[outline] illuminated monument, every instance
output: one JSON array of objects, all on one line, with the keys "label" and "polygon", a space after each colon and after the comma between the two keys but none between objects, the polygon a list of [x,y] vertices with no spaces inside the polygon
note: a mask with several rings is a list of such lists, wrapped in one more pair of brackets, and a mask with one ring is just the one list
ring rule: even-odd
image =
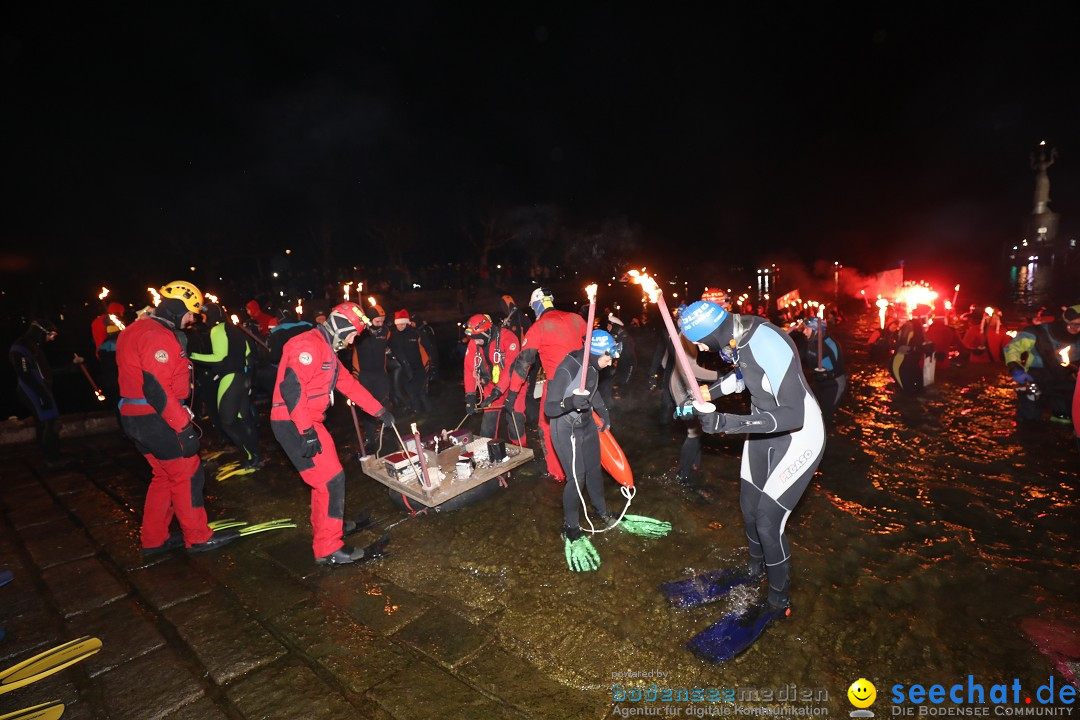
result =
[{"label": "illuminated monument", "polygon": [[1056,149],[1051,149],[1048,157],[1046,151],[1046,144],[1044,140],[1040,145],[1038,156],[1033,153],[1031,157],[1031,166],[1036,172],[1036,181],[1032,214],[1025,224],[1024,237],[1021,242],[1013,246],[1009,254],[1009,259],[1014,264],[1026,264],[1030,263],[1052,265],[1054,261],[1059,215],[1050,209],[1050,183],[1047,170],[1056,162]]},{"label": "illuminated monument", "polygon": [[1012,266],[1011,277],[1016,299],[1031,302],[1043,300],[1053,286],[1064,288],[1074,283],[1080,264],[1076,262],[1077,252],[1077,239],[1059,238],[1059,215],[1050,209],[1050,184],[1048,170],[1056,161],[1057,153],[1055,148],[1050,148],[1048,153],[1045,140],[1039,146],[1038,153],[1031,156],[1031,168],[1036,171],[1036,177],[1033,210],[1025,223],[1023,239],[1018,243],[1013,244],[1007,254],[1008,264]]}]

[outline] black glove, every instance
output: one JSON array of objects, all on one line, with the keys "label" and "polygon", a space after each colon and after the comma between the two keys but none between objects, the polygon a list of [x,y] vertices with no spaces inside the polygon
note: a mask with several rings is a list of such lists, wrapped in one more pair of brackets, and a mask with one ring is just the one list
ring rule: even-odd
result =
[{"label": "black glove", "polygon": [[715,434],[723,434],[734,429],[733,427],[729,427],[729,421],[730,415],[719,412],[712,412],[710,413],[698,413],[698,415],[702,428],[706,433]]},{"label": "black glove", "polygon": [[389,428],[394,425],[395,420],[394,416],[390,412],[390,411],[384,408],[384,409],[374,416],[382,422],[385,428]]},{"label": "black glove", "polygon": [[[568,403],[573,410],[583,412],[589,409],[591,405],[590,400],[590,395],[573,393],[569,398],[570,402]],[[567,403],[564,398],[564,408]]]},{"label": "black glove", "polygon": [[194,425],[189,422],[177,435],[183,457],[190,457],[197,454],[200,446],[199,437]]},{"label": "black glove", "polygon": [[313,425],[307,430],[301,434],[303,445],[301,449],[301,456],[305,458],[311,458],[320,453],[322,450],[321,442]]},{"label": "black glove", "polygon": [[496,386],[492,386],[491,392],[479,406],[482,409],[490,406],[499,398],[503,395],[502,391]]},{"label": "black glove", "polygon": [[510,411],[513,411],[517,401],[518,392],[514,391],[508,391],[505,396],[505,399],[503,407]]},{"label": "black glove", "polygon": [[465,398],[465,403],[466,413],[470,415],[477,413],[477,393],[466,393]]}]

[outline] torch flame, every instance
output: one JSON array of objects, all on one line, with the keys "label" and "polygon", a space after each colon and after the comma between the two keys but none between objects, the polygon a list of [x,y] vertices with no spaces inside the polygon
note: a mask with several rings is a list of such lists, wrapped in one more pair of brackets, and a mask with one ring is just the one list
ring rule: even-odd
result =
[{"label": "torch flame", "polygon": [[156,289],[148,286],[147,290],[151,294],[154,306],[156,307],[160,305],[161,299],[160,295]]},{"label": "torch flame", "polygon": [[352,281],[348,281],[343,286],[343,298],[346,303],[350,300],[350,292]]},{"label": "torch flame", "polygon": [[993,307],[992,307],[987,306],[984,310],[987,316],[993,317],[993,316],[995,312]]},{"label": "torch flame", "polygon": [[217,296],[211,293],[206,293],[204,297],[214,304],[219,304],[219,300]]},{"label": "torch flame", "polygon": [[374,296],[369,296],[368,299],[369,304],[374,308],[377,304],[376,300]]},{"label": "torch flame", "polygon": [[233,313],[230,317],[230,318],[234,325],[239,325],[239,320],[238,315],[234,314]]},{"label": "torch flame", "polygon": [[302,298],[297,300],[297,304],[295,308],[295,311],[298,317],[302,317],[303,311]]},{"label": "torch flame", "polygon": [[1059,351],[1059,355],[1061,358],[1061,366],[1068,366],[1070,363],[1070,346],[1065,346]]},{"label": "torch flame", "polygon": [[650,302],[656,303],[660,297],[661,291],[657,284],[648,274],[634,270],[630,270],[628,274],[631,278],[633,283],[641,286],[643,291],[648,297]]},{"label": "torch flame", "polygon": [[590,303],[595,301],[597,289],[598,287],[596,283],[585,286],[585,290]]},{"label": "torch flame", "polygon": [[102,290],[100,294],[98,296],[99,300],[102,300],[109,295],[109,291],[110,292],[108,288],[104,286],[102,286]]},{"label": "torch flame", "polygon": [[108,318],[109,316],[111,323],[122,331],[127,327],[117,316],[113,314],[109,314]]}]

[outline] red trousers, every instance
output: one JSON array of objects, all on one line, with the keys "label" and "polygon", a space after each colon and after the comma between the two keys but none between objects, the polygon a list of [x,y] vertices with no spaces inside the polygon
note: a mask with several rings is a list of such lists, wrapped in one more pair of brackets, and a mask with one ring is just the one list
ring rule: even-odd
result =
[{"label": "red trousers", "polygon": [[207,524],[207,517],[203,503],[204,470],[198,453],[190,457],[165,460],[146,454],[146,458],[152,469],[152,477],[145,499],[141,532],[143,548],[155,548],[165,543],[169,537],[169,527],[174,515],[180,524],[187,547],[207,541],[212,533]]},{"label": "red trousers", "polygon": [[311,489],[311,512],[310,517],[313,533],[313,553],[316,558],[324,557],[343,547],[344,484],[345,476],[332,438],[322,423],[314,423],[323,450],[308,461],[314,463],[313,467],[299,470],[301,477]]},{"label": "red trousers", "polygon": [[547,383],[545,381],[540,402],[540,409],[538,421],[539,428],[544,440],[545,461],[549,473],[554,476],[555,480],[559,482],[565,482],[566,475],[557,456],[552,443],[551,432],[548,418],[543,410],[545,404],[547,392]]}]

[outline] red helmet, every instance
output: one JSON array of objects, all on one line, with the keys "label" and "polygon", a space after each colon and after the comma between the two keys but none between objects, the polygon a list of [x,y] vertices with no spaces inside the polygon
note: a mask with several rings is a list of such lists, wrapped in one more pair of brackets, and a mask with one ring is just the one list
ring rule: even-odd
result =
[{"label": "red helmet", "polygon": [[[361,332],[372,323],[358,304],[351,302],[343,302],[334,307],[331,311],[331,316],[338,315],[346,319],[355,328],[357,332]],[[335,330],[339,324],[335,322]]]},{"label": "red helmet", "polygon": [[487,336],[491,329],[493,324],[490,316],[486,314],[475,314],[469,318],[465,325],[464,330],[465,334],[470,337],[477,335]]}]

